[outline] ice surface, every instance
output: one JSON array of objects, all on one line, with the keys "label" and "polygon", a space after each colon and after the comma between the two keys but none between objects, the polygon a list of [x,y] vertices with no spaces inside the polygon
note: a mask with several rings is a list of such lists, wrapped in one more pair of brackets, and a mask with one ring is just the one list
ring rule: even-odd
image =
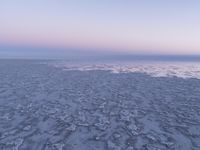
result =
[{"label": "ice surface", "polygon": [[113,62],[115,63],[110,62],[105,64],[106,63],[74,63],[62,61],[58,62],[54,62],[52,65],[63,68],[65,70],[78,70],[82,71],[101,70],[110,71],[113,73],[128,73],[133,72],[146,73],[154,77],[175,77],[173,76],[184,78],[195,78],[200,79],[200,63],[198,62],[161,62],[155,61],[145,62]]},{"label": "ice surface", "polygon": [[[110,64],[95,69],[94,65],[91,69],[83,69],[83,71],[77,67],[69,67],[73,64],[60,63],[58,62],[14,60],[0,60],[0,150],[105,150],[191,150],[200,150],[200,81],[198,78],[198,65],[184,64],[192,67],[180,66],[177,72],[176,77],[169,76],[164,73],[163,77],[153,76],[145,72],[149,69],[159,70],[161,75],[163,71],[169,72],[171,66],[168,70],[160,64],[154,64],[151,68],[137,65],[138,70],[145,70],[143,71],[127,71],[126,68],[132,69],[131,65],[124,68],[117,69],[117,64],[109,68]],[[186,77],[182,78],[182,72],[189,72]],[[115,69],[117,73],[113,73],[107,70],[105,66],[110,70]],[[191,71],[191,68],[196,68],[196,71]],[[179,79],[178,73],[181,74]],[[53,67],[55,63],[57,67]],[[185,68],[184,71],[180,68]]]}]

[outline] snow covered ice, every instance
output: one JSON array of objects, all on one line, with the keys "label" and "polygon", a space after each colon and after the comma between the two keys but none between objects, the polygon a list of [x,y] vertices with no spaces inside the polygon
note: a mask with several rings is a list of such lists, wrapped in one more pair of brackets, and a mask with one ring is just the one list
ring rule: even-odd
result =
[{"label": "snow covered ice", "polygon": [[19,60],[0,60],[0,150],[200,150],[200,65],[191,63],[179,64],[174,63],[168,64],[157,63],[149,64],[140,64],[136,63],[128,64],[75,64],[66,62]]}]

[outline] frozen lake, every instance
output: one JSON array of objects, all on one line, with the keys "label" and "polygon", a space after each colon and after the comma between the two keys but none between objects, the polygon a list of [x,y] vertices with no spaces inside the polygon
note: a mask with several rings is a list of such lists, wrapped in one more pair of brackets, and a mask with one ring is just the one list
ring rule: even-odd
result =
[{"label": "frozen lake", "polygon": [[133,62],[121,63],[117,62],[101,63],[75,63],[63,61],[0,60],[0,150],[191,150],[200,150],[200,65],[196,62]]}]

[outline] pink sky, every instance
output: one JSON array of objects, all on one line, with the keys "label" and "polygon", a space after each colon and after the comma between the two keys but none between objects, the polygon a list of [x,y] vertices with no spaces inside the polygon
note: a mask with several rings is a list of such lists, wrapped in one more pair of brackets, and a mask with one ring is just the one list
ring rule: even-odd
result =
[{"label": "pink sky", "polygon": [[10,1],[0,1],[0,43],[10,45],[22,45],[56,47],[74,47],[86,49],[105,49],[115,51],[138,53],[152,54],[156,53],[161,54],[200,54],[200,20],[199,16],[200,12],[199,8],[200,2],[198,1],[187,1],[175,2],[171,0],[162,2],[157,0],[149,1],[145,0],[141,2],[131,1],[116,1],[112,0],[108,2],[104,0],[100,2],[78,1],[60,1],[46,0],[42,1],[37,0],[33,2],[23,0],[17,1],[12,0]]}]

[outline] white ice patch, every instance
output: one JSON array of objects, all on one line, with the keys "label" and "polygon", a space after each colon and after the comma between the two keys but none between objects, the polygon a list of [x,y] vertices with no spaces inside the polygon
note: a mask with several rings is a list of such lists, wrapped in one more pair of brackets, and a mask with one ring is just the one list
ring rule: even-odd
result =
[{"label": "white ice patch", "polygon": [[57,62],[55,63],[51,63],[56,67],[60,67],[64,69],[62,70],[73,70],[86,71],[99,70],[110,71],[113,73],[130,73],[132,72],[145,73],[154,77],[178,77],[186,79],[189,78],[193,78],[200,79],[200,63],[198,62],[144,62],[114,63],[105,63],[107,64],[100,63],[92,64],[94,63],[89,63],[75,64],[67,62]]}]

